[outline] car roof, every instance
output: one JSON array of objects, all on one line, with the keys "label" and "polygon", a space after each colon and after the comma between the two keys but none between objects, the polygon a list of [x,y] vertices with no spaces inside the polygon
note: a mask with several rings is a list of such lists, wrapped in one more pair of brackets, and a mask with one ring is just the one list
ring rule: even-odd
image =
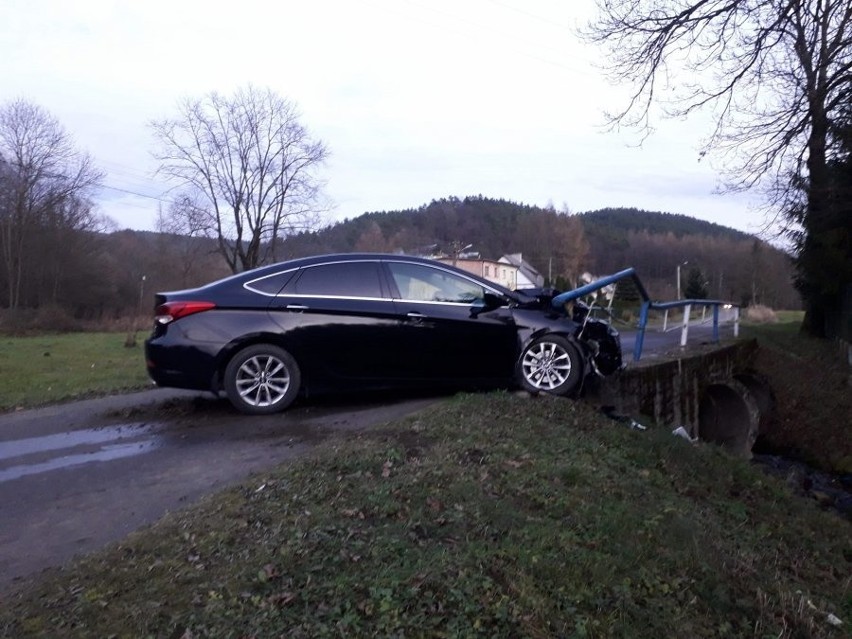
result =
[{"label": "car roof", "polygon": [[450,271],[485,284],[490,288],[512,297],[517,296],[512,291],[501,285],[449,264],[432,259],[423,257],[396,253],[376,253],[361,252],[357,253],[341,253],[323,254],[299,258],[267,265],[239,273],[211,283],[206,286],[216,286],[236,281],[251,280],[281,272],[320,264],[350,261],[396,261],[428,265]]},{"label": "car roof", "polygon": [[470,272],[440,261],[424,257],[394,253],[377,253],[359,252],[357,253],[341,253],[323,254],[293,259],[263,266],[203,284],[198,287],[181,290],[165,291],[157,294],[170,296],[177,295],[204,295],[216,290],[227,290],[234,285],[242,289],[245,283],[288,271],[321,264],[350,261],[379,261],[390,262],[394,261],[427,265],[451,272],[481,284],[486,287],[517,302],[525,302],[527,296],[521,291],[513,291],[497,283]]}]

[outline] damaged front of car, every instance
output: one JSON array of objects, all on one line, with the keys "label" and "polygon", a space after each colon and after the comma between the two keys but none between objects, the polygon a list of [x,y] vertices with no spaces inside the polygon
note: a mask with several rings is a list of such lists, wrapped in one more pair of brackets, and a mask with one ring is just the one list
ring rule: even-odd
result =
[{"label": "damaged front of car", "polygon": [[516,375],[521,387],[533,393],[542,392],[559,395],[577,395],[581,393],[590,376],[607,376],[623,368],[619,333],[606,322],[594,317],[591,308],[578,299],[563,303],[557,302],[561,293],[552,289],[525,289],[514,291],[517,297],[513,313],[523,344],[517,366]]}]

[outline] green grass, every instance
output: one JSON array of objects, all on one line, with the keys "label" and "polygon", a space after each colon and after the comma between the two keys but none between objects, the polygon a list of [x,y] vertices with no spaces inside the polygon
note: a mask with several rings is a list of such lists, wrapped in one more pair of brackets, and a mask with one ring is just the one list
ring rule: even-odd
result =
[{"label": "green grass", "polygon": [[144,388],[150,385],[145,368],[142,345],[130,348],[124,347],[127,333],[70,333],[32,337],[0,337],[0,411],[5,411],[126,390]]},{"label": "green grass", "polygon": [[[662,428],[638,432],[604,419],[587,406],[572,401],[494,393],[460,396],[399,423],[354,436],[339,436],[299,462],[267,472],[185,511],[174,514],[98,554],[46,575],[18,595],[6,598],[0,617],[0,637],[467,637],[724,638],[847,637],[852,615],[850,524],[789,493],[785,485],[712,446],[693,446]],[[839,629],[827,622],[829,612],[845,622]]]},{"label": "green grass", "polygon": [[803,311],[777,311],[777,322],[752,322],[744,321],[741,325],[740,336],[744,338],[756,338],[762,346],[779,349],[807,357],[817,362],[825,362],[824,354],[837,349],[834,341],[809,337],[801,333],[801,326],[804,315]]},{"label": "green grass", "polygon": [[804,318],[804,311],[796,310],[778,310],[776,313],[779,323],[786,324],[795,324],[797,329],[801,324]]}]

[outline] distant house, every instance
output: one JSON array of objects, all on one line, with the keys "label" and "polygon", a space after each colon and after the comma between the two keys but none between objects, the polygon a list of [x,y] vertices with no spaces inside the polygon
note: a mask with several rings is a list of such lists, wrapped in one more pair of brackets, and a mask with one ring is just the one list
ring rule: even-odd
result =
[{"label": "distant house", "polygon": [[444,263],[453,265],[468,272],[482,277],[512,290],[518,288],[519,274],[518,267],[508,262],[480,259],[471,259],[463,256],[457,259],[447,257],[437,260]]},{"label": "distant house", "polygon": [[517,283],[513,288],[522,289],[543,287],[545,279],[534,267],[524,260],[520,252],[515,254],[506,254],[497,261],[501,264],[507,264],[513,266],[517,271]]}]

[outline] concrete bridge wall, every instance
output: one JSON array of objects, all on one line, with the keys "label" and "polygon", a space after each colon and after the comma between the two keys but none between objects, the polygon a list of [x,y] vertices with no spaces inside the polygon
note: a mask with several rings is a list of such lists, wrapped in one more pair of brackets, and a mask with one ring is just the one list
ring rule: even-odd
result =
[{"label": "concrete bridge wall", "polygon": [[745,340],[696,352],[688,352],[660,361],[638,362],[616,375],[601,381],[598,400],[604,404],[614,406],[618,412],[633,416],[645,416],[672,428],[683,426],[691,436],[721,444],[737,455],[748,456],[758,434],[765,428],[774,404],[771,389],[751,368],[758,346],[756,340]]}]

